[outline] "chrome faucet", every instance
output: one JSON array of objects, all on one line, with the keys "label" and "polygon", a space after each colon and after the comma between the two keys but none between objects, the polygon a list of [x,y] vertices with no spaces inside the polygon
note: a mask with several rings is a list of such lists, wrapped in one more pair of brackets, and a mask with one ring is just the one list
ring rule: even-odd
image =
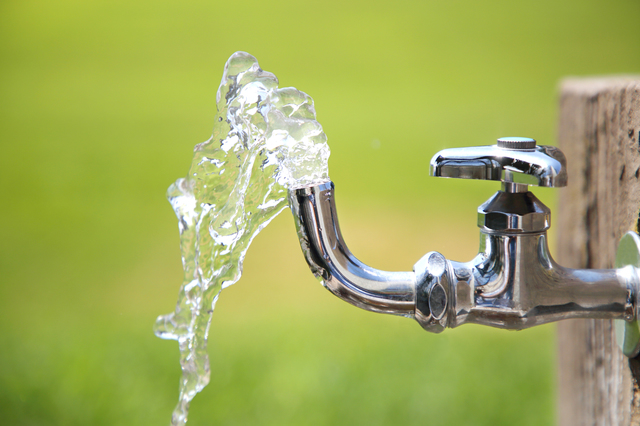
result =
[{"label": "chrome faucet", "polygon": [[496,145],[446,149],[433,156],[430,166],[430,176],[501,181],[502,188],[478,208],[478,225],[480,229],[480,247],[478,256],[466,263],[448,260],[438,252],[429,252],[415,264],[412,272],[385,272],[366,266],[351,254],[341,235],[335,204],[335,190],[332,182],[291,190],[289,200],[303,253],[312,272],[336,296],[363,309],[415,318],[425,330],[438,333],[446,328],[471,323],[516,330],[569,318],[590,318],[617,319],[618,341],[625,355],[632,357],[640,353],[640,330],[638,323],[640,280],[640,237],[634,232],[627,233],[621,240],[616,259],[616,269],[571,269],[560,266],[553,259],[548,249],[547,232],[550,226],[550,210],[528,190],[528,186],[562,187],[567,185],[566,158],[558,148],[537,145],[535,140],[527,138],[500,138]]}]

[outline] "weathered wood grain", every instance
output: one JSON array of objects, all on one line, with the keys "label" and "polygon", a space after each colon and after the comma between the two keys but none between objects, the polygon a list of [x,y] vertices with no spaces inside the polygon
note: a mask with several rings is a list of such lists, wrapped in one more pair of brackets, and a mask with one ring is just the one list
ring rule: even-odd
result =
[{"label": "weathered wood grain", "polygon": [[[569,187],[560,190],[560,201],[553,225],[557,232],[556,260],[564,266],[578,268],[608,268],[613,267],[618,240],[626,232],[637,228],[640,201],[640,77],[614,77],[616,78],[568,79],[561,84],[559,115],[559,145],[568,159]],[[558,419],[560,425],[640,425],[640,392],[636,378],[640,369],[640,361],[626,359],[617,347],[612,322],[603,320],[572,320],[558,323]]]}]

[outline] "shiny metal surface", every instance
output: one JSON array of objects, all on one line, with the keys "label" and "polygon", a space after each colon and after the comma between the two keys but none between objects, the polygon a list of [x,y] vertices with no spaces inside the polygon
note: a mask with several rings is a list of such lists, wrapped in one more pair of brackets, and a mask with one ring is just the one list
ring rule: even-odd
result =
[{"label": "shiny metal surface", "polygon": [[511,149],[516,150],[534,150],[537,144],[536,140],[531,138],[521,137],[505,137],[497,139],[497,146],[501,148]]},{"label": "shiny metal surface", "polygon": [[[640,352],[640,325],[638,321],[636,312],[635,318],[629,321],[623,320],[616,321],[616,335],[618,344],[623,353],[629,357],[636,357]],[[615,268],[624,268],[628,269],[631,275],[635,269],[640,268],[640,237],[634,232],[629,232],[624,235],[619,244],[616,256]],[[636,282],[636,285],[640,287],[640,283]],[[638,279],[637,274],[634,278]]]},{"label": "shiny metal surface", "polygon": [[335,207],[333,182],[289,191],[289,202],[294,218],[301,246],[306,260],[315,276],[322,280],[323,285],[338,297],[361,308],[377,312],[409,316],[413,315],[415,304],[415,275],[411,272],[393,272],[381,271],[367,266],[352,255],[342,237],[339,226]]},{"label": "shiny metal surface", "polygon": [[510,192],[500,191],[495,194],[478,208],[478,226],[485,232],[492,233],[499,232],[503,233],[507,232],[512,233],[539,232],[547,230],[550,226],[550,210],[530,192]]},{"label": "shiny metal surface", "polygon": [[528,186],[529,185],[525,184],[510,182],[502,182],[502,189],[504,192],[513,193],[524,193],[528,192]]},{"label": "shiny metal surface", "polygon": [[[471,323],[516,330],[570,318],[620,319],[622,350],[628,357],[640,353],[640,328],[637,321],[640,286],[640,237],[632,232],[622,240],[618,255],[618,269],[582,270],[565,268],[555,262],[549,252],[546,232],[550,225],[550,210],[520,183],[511,180],[478,209],[478,225],[480,229],[480,247],[478,255],[469,262],[449,261],[438,252],[429,252],[414,265],[413,272],[390,272],[380,271],[365,265],[353,256],[344,242],[339,228],[335,204],[334,187],[331,182],[290,191],[289,200],[303,253],[312,271],[332,293],[346,301],[367,310],[413,317],[428,331],[439,333],[446,328]],[[432,173],[437,176],[501,179],[507,174],[517,175],[516,169],[533,178],[542,186],[563,186],[566,182],[564,155],[556,148],[539,146],[533,151],[520,150],[493,147],[479,147],[440,151],[432,161]],[[510,151],[510,156],[500,156],[496,153]]]},{"label": "shiny metal surface", "polygon": [[541,324],[572,318],[629,318],[635,316],[634,290],[626,271],[617,269],[601,270],[577,270],[562,267],[555,262],[549,253],[546,233],[500,235],[481,232],[479,255],[469,263],[452,262],[455,276],[460,278],[452,282],[450,292],[455,298],[451,304],[451,328],[466,323],[473,323],[508,329],[522,329]]},{"label": "shiny metal surface", "polygon": [[491,180],[516,183],[546,187],[562,187],[567,185],[566,160],[564,155],[559,149],[549,146],[537,146],[531,150],[518,150],[502,148],[496,145],[482,146],[446,149],[439,152],[432,157],[430,164],[430,172],[432,176],[440,177]]}]

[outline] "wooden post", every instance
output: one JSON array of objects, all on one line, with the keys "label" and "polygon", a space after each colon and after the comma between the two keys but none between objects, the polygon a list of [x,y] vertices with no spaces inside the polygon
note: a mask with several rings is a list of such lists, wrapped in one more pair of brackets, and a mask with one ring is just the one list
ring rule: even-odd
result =
[{"label": "wooden post", "polygon": [[[553,226],[556,230],[558,239],[555,257],[561,265],[576,268],[612,268],[618,242],[624,233],[637,228],[640,199],[640,77],[617,78],[569,79],[561,84],[559,116],[559,145],[567,157],[569,180],[568,187],[560,190],[560,199]],[[627,360],[617,347],[612,321],[598,320],[571,320],[558,323],[558,419],[560,425],[640,425],[640,389],[638,385],[640,360]]]}]

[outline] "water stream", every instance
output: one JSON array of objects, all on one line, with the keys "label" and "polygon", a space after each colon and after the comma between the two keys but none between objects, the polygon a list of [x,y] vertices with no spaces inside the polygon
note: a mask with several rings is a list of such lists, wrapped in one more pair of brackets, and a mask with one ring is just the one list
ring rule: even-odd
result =
[{"label": "water stream", "polygon": [[178,403],[172,415],[172,425],[185,425],[187,418],[189,403],[209,382],[210,372],[207,350],[207,337],[214,307],[221,291],[239,280],[246,251],[254,238],[278,214],[287,206],[288,189],[327,181],[329,148],[321,125],[317,122],[312,98],[294,88],[278,88],[277,76],[261,69],[253,56],[243,52],[236,52],[227,61],[217,95],[217,111],[212,138],[194,147],[194,156],[187,177],[178,180],[169,187],[167,196],[178,218],[184,276],[175,311],[157,318],[154,331],[159,338],[178,340],[182,373]]}]

